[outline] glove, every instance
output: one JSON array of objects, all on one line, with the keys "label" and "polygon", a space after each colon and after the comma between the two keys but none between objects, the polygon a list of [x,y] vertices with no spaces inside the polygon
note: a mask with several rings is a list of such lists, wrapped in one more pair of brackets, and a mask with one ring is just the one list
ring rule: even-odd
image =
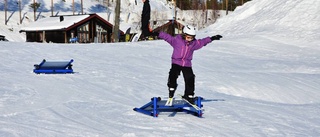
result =
[{"label": "glove", "polygon": [[220,35],[216,35],[214,37],[213,35],[210,39],[213,41],[214,40],[221,40],[219,39],[223,37]]}]

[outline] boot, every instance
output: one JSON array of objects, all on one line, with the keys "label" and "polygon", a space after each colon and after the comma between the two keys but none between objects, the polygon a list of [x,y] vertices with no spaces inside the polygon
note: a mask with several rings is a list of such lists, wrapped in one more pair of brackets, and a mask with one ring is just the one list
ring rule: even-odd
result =
[{"label": "boot", "polygon": [[195,103],[195,97],[192,95],[184,95],[183,98],[187,100],[189,102],[194,105]]},{"label": "boot", "polygon": [[169,88],[169,98],[173,98],[174,94],[176,89],[174,88]]}]

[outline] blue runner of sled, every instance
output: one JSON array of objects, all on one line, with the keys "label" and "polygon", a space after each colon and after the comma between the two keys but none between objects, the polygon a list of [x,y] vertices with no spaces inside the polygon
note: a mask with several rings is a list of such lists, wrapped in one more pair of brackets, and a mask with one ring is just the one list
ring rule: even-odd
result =
[{"label": "blue runner of sled", "polygon": [[34,68],[33,72],[38,74],[43,73],[47,74],[64,73],[73,73],[72,65],[73,59],[72,59],[69,61],[47,61],[44,59],[39,65],[37,64],[34,65],[35,69]]},{"label": "blue runner of sled", "polygon": [[[158,117],[159,113],[162,112],[185,112],[194,115],[198,117],[202,117],[203,113],[203,109],[196,110],[195,108],[188,103],[183,100],[174,100],[172,106],[165,106],[165,105],[167,101],[165,100],[161,100],[161,98],[159,97],[153,97],[150,102],[139,108],[134,108],[133,110],[141,113],[144,114],[155,117]],[[196,100],[197,108],[198,106],[200,108],[204,106],[201,103],[201,102],[203,98],[201,97],[195,97],[197,98]]]}]

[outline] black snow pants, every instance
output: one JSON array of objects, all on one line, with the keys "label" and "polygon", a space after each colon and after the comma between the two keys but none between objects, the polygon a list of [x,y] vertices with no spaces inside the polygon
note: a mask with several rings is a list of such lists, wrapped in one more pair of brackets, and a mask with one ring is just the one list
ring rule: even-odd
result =
[{"label": "black snow pants", "polygon": [[185,91],[184,95],[194,95],[195,85],[195,76],[191,67],[183,67],[179,65],[173,63],[169,73],[168,84],[167,82],[168,88],[172,88],[176,89],[177,87],[177,79],[180,74],[181,70],[182,71],[184,79],[185,85]]}]

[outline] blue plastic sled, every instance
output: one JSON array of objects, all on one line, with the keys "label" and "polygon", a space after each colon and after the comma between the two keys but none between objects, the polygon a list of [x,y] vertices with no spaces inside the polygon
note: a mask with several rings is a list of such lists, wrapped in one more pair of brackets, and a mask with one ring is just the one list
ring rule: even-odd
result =
[{"label": "blue plastic sled", "polygon": [[44,59],[40,64],[36,64],[34,65],[35,69],[34,68],[33,72],[38,74],[42,73],[49,74],[56,74],[73,73],[72,65],[73,59],[72,59],[69,61],[47,61]]},{"label": "blue plastic sled", "polygon": [[[165,106],[166,100],[161,100],[161,98],[159,97],[153,97],[150,102],[139,108],[134,108],[133,110],[150,116],[157,117],[158,117],[159,113],[162,112],[185,112],[191,114],[192,114],[198,117],[202,117],[203,113],[203,110],[198,110],[194,109],[191,105],[186,102],[182,100],[174,100],[173,105],[171,106]],[[200,108],[204,107],[203,106],[201,103],[202,97],[196,97],[196,105]]]}]

